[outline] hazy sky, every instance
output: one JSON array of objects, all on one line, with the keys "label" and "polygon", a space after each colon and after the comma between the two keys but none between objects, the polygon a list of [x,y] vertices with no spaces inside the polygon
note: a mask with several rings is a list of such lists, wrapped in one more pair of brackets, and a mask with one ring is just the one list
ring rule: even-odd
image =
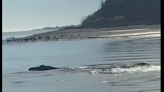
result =
[{"label": "hazy sky", "polygon": [[47,27],[63,26],[66,25],[79,24],[81,21],[83,16],[87,16],[87,15],[92,13],[98,9],[100,5],[101,0],[2,0],[2,16],[3,22],[2,20],[3,26],[2,32],[17,31],[25,31],[27,30],[40,28]]}]

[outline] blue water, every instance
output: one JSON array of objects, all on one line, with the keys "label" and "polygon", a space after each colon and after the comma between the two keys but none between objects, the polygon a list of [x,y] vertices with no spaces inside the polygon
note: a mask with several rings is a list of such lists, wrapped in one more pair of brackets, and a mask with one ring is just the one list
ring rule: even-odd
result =
[{"label": "blue water", "polygon": [[[161,42],[160,41],[160,37],[137,37],[131,38],[125,38],[103,39],[82,40],[74,41],[63,41],[41,42],[32,43],[16,44],[4,44],[2,49],[3,71],[3,92],[101,92],[99,91],[106,92],[160,92],[160,83],[161,79],[160,74],[160,46]],[[75,71],[65,71],[55,70],[40,72],[28,72],[29,67],[38,66],[42,64],[54,66],[59,67],[79,67],[83,65],[101,64],[120,63],[127,63],[129,62],[146,62],[151,63],[152,67],[146,69],[142,69],[138,68],[128,69],[129,72],[125,73],[113,74],[90,74],[88,70],[83,69]]]}]

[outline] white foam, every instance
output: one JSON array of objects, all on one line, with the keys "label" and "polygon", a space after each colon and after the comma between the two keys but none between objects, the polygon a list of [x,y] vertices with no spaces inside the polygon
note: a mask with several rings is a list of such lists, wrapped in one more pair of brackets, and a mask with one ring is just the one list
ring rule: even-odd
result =
[{"label": "white foam", "polygon": [[110,81],[102,81],[102,83],[105,83]]},{"label": "white foam", "polygon": [[90,70],[89,74],[97,74],[99,73],[95,70],[91,71]]},{"label": "white foam", "polygon": [[94,70],[89,72],[91,74],[115,74],[128,73],[140,72],[144,72],[157,71],[161,71],[161,66],[152,66],[148,67],[141,67],[127,68],[115,68],[104,71],[98,71]]},{"label": "white foam", "polygon": [[70,67],[67,68],[71,69],[85,69],[89,67],[87,66],[74,66]]}]

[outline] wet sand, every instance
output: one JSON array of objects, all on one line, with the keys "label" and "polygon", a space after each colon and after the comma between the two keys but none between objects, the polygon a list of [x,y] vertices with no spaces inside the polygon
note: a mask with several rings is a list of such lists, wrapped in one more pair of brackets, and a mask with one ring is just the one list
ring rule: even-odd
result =
[{"label": "wet sand", "polygon": [[49,41],[50,40],[55,40],[54,37],[54,36],[58,38],[58,40],[62,39],[65,40],[63,39],[71,40],[80,38],[81,39],[91,38],[95,37],[96,38],[105,36],[103,37],[107,37],[107,35],[109,36],[113,36],[123,34],[141,33],[144,32],[159,32],[160,30],[160,26],[158,25],[154,25],[150,26],[137,26],[121,27],[123,28],[119,27],[109,28],[93,29],[71,29],[56,31],[48,32],[39,34],[35,34],[35,35],[29,37],[33,37],[33,36],[37,38],[39,36],[43,37],[42,41],[43,40],[47,40],[45,38],[46,35],[50,37]]},{"label": "wet sand", "polygon": [[160,30],[160,25],[153,25],[149,26],[139,25],[141,26],[137,26],[121,27],[112,27],[108,28],[92,29],[68,29],[56,31],[47,32],[43,33],[35,34],[34,35],[22,38],[22,39],[29,38],[35,38],[35,40],[30,40],[27,42],[46,41],[50,41],[67,40],[72,40],[89,39],[103,38],[118,37],[123,37],[139,35],[154,34],[159,34],[161,29]]}]

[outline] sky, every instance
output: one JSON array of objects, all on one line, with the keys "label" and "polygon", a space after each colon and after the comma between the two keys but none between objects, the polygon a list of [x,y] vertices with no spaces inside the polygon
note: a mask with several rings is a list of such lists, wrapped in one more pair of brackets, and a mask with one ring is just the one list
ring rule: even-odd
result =
[{"label": "sky", "polygon": [[52,27],[70,25],[76,25],[80,24],[83,18],[96,11],[100,6],[100,4],[101,0],[2,0],[2,32],[8,32],[21,31],[25,31],[35,29],[39,29],[45,27]]}]

